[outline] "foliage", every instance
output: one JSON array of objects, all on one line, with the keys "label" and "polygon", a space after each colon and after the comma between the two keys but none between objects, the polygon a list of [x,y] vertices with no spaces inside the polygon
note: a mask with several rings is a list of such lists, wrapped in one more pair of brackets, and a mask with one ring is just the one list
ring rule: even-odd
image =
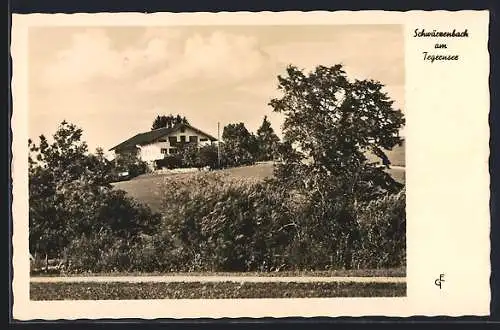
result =
[{"label": "foliage", "polygon": [[265,116],[261,125],[258,129],[256,133],[258,146],[258,160],[262,161],[266,161],[273,160],[280,142],[278,137],[271,126],[271,124],[267,118],[267,116]]},{"label": "foliage", "polygon": [[242,122],[237,124],[229,124],[224,127],[222,137],[224,144],[224,151],[228,166],[246,165],[251,164],[255,161],[258,151],[258,142],[256,136],[249,132]]},{"label": "foliage", "polygon": [[[167,215],[170,220],[169,229],[181,242],[180,246],[184,251],[186,262],[190,263],[193,270],[204,269],[246,270],[246,265],[241,264],[251,259],[245,250],[248,244],[238,244],[237,240],[248,240],[251,236],[251,231],[257,229],[250,222],[253,218],[243,215],[250,210],[239,203],[248,202],[238,196],[248,187],[223,181],[219,178],[214,178],[219,183],[206,189],[190,191],[188,190],[191,185],[196,185],[202,187],[208,187],[200,182],[204,178],[196,177],[197,183],[191,182],[179,182],[179,185],[174,186],[172,191],[166,193],[167,198],[164,205],[168,207]],[[180,207],[183,202],[188,204],[187,208]],[[208,195],[209,199],[208,204],[204,197]],[[216,193],[219,197],[212,199]],[[234,212],[239,213],[235,218]]]},{"label": "foliage", "polygon": [[[164,222],[163,231],[173,238],[180,261],[180,271],[256,271],[310,269],[321,270],[349,268],[390,267],[404,265],[405,255],[405,213],[404,193],[383,197],[348,213],[340,202],[324,203],[290,191],[274,181],[238,180],[214,173],[213,175],[197,175],[183,180],[171,180],[164,193],[164,206],[162,211]],[[379,229],[378,235],[374,235],[375,228]],[[370,218],[377,223],[366,221]],[[379,214],[375,219],[372,214]],[[384,256],[377,259],[375,255]]]},{"label": "foliage", "polygon": [[[349,81],[340,64],[332,67],[319,66],[307,75],[294,66],[287,67],[287,76],[278,76],[278,87],[282,92],[282,97],[269,101],[274,111],[284,114],[283,134],[285,143],[280,148],[280,161],[275,172],[277,182],[288,187],[294,191],[305,201],[306,226],[309,236],[296,247],[298,262],[309,262],[301,257],[316,258],[318,263],[342,266],[348,268],[355,267],[354,252],[356,244],[361,240],[355,212],[359,204],[391,194],[396,193],[403,187],[384,171],[384,167],[368,160],[366,154],[371,152],[381,159],[383,164],[388,167],[390,163],[384,151],[389,150],[402,142],[399,131],[404,122],[403,113],[392,108],[393,103],[386,94],[381,83],[371,80],[361,80]],[[323,248],[329,251],[336,251],[335,255],[329,255],[330,260],[325,259],[327,254],[320,255]],[[305,253],[299,252],[307,248]]]},{"label": "foliage", "polygon": [[199,163],[201,167],[205,167],[207,166],[212,169],[214,169],[218,167],[218,152],[217,145],[215,145],[211,144],[211,145],[202,146],[199,150]]},{"label": "foliage", "polygon": [[360,229],[360,234],[363,239],[359,241],[360,246],[357,247],[356,259],[360,262],[358,267],[376,268],[387,267],[394,265],[406,264],[406,236],[405,189],[401,192],[368,202],[360,205],[356,211]]},{"label": "foliage", "polygon": [[165,157],[156,161],[156,166],[159,168],[165,168],[172,169],[182,167],[182,156],[179,152],[175,154],[165,155]]},{"label": "foliage", "polygon": [[[174,154],[167,155],[162,159],[156,161],[156,166],[159,168],[166,168],[170,169],[179,168],[192,168],[196,167],[198,168],[207,167],[214,169],[218,167],[218,151],[216,145],[205,145],[200,147],[194,144],[187,143],[183,146],[178,148],[177,152]],[[224,158],[223,152],[221,152],[221,158]]]},{"label": "foliage", "polygon": [[129,172],[130,177],[135,177],[142,174],[146,173],[148,171],[148,167],[147,163],[141,160],[138,154],[138,149],[132,149],[130,150],[121,152],[116,155],[115,164],[115,171],[125,171]]},{"label": "foliage", "polygon": [[[360,204],[349,214],[354,217],[352,222],[343,221],[346,212],[337,203],[325,204],[289,190],[275,182],[258,179],[236,178],[214,172],[170,177],[162,192],[164,201],[161,222],[145,226],[151,230],[138,230],[130,236],[115,234],[110,238],[106,233],[119,232],[117,226],[88,230],[84,239],[78,237],[72,241],[67,253],[72,257],[70,270],[76,272],[137,271],[141,272],[264,271],[336,270],[350,268],[359,269],[397,267],[405,265],[405,212],[404,191],[395,195],[388,195],[370,202]],[[348,231],[343,229],[342,224],[352,224]],[[102,220],[107,217],[104,212]]]},{"label": "foliage", "polygon": [[165,192],[164,219],[168,219],[167,227],[171,235],[179,240],[179,248],[183,250],[186,265],[190,265],[191,269],[241,271],[262,268],[272,264],[272,256],[289,237],[289,233],[284,226],[289,222],[288,211],[282,202],[286,195],[285,190],[277,191],[268,184],[241,180],[232,180],[219,175],[205,176],[199,175],[187,180],[172,181]]},{"label": "foliage", "polygon": [[[274,111],[284,114],[283,143],[279,143],[266,117],[256,135],[249,132],[243,123],[226,125],[220,147],[220,166],[236,166],[253,163],[258,159],[274,158],[277,162],[273,179],[261,180],[232,178],[216,172],[169,178],[162,192],[163,202],[161,219],[120,192],[112,190],[107,183],[108,166],[103,157],[87,155],[86,145],[80,141],[81,131],[73,126],[63,126],[55,135],[56,145],[49,145],[44,137],[38,146],[30,145],[37,160],[30,156],[30,248],[36,251],[67,252],[74,271],[275,271],[353,269],[400,267],[406,263],[405,186],[396,182],[383,170],[390,165],[385,152],[403,141],[398,133],[404,121],[401,111],[392,109],[392,102],[382,90],[384,85],[371,80],[349,81],[341,65],[330,67],[320,66],[307,74],[292,66],[288,67],[286,77],[278,77],[282,97],[270,101]],[[174,155],[170,155],[160,162],[169,167],[219,166],[218,149],[213,145],[200,148],[186,144]],[[381,159],[384,167],[366,158],[368,152]]]},{"label": "foliage", "polygon": [[111,178],[111,164],[105,159],[101,149],[94,155],[87,154],[87,145],[81,141],[82,129],[63,121],[54,135],[52,144],[42,135],[38,145],[30,140],[29,173],[29,192],[30,252],[44,254],[59,258],[70,244],[82,236],[88,237],[94,233],[106,233],[106,238],[114,239],[121,238],[129,241],[141,233],[149,232],[159,220],[158,216],[151,213],[148,208],[143,207],[125,195],[123,191],[113,190],[109,182]]},{"label": "foliage", "polygon": [[158,115],[153,122],[151,130],[153,130],[166,127],[166,128],[170,128],[180,123],[189,124],[188,119],[187,121],[186,117],[181,117],[179,114],[175,116],[171,114],[167,115]]},{"label": "foliage", "polygon": [[181,159],[182,167],[192,168],[195,167],[201,167],[199,153],[198,144],[189,143],[187,144],[186,144],[178,151],[180,155]]},{"label": "foliage", "polygon": [[[285,115],[283,127],[284,140],[288,142],[288,149],[281,156],[283,163],[291,171],[282,171],[277,173],[292,173],[306,179],[325,178],[327,182],[332,178],[337,181],[336,187],[342,191],[348,192],[353,201],[368,196],[364,194],[369,190],[369,196],[381,189],[381,193],[394,192],[401,188],[390,177],[382,175],[384,169],[368,161],[365,155],[369,150],[381,159],[386,166],[391,165],[383,149],[390,150],[402,141],[398,131],[404,123],[403,113],[392,108],[393,103],[382,89],[382,84],[372,80],[361,80],[349,81],[340,64],[332,67],[318,66],[315,70],[307,75],[293,65],[288,67],[286,76],[278,76],[279,83],[278,88],[283,92],[283,96],[269,101],[274,111]],[[294,182],[299,184],[298,188],[303,187],[304,183]]]}]

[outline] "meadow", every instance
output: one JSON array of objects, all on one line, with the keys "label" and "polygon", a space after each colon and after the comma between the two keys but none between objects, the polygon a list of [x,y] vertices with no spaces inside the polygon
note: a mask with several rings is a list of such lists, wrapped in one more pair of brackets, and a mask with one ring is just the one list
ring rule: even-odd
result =
[{"label": "meadow", "polygon": [[[406,277],[406,267],[398,267],[396,268],[370,269],[340,269],[319,271],[303,270],[272,272],[258,272],[254,271],[240,272],[188,272],[126,272],[110,272],[86,273],[84,277],[111,277],[122,276],[130,277],[169,276],[184,276],[188,275],[191,277],[204,277],[208,275],[213,276],[248,277],[319,277]],[[31,275],[41,278],[57,277],[62,275],[59,273],[54,273],[38,272]],[[78,277],[83,275],[78,273],[66,273],[64,277]]]},{"label": "meadow", "polygon": [[[166,174],[145,174],[130,180],[113,183],[113,187],[126,191],[132,197],[147,205],[154,211],[161,211],[164,189],[174,180],[186,180],[200,174],[197,171],[192,173]],[[273,177],[273,164],[270,162],[225,169],[211,172],[204,172],[208,177],[214,173],[219,173],[229,178],[243,180],[262,180]],[[405,182],[404,151],[400,150],[395,150],[392,154],[394,166],[387,170],[396,181],[403,183]]]},{"label": "meadow", "polygon": [[48,284],[36,283],[30,283],[30,300],[87,300],[150,299],[233,299],[256,298],[283,298],[358,297],[394,297],[406,295],[406,283],[371,283],[337,282],[331,283],[319,282],[305,283],[289,282],[265,283],[233,282],[229,282],[151,283],[55,283]]}]

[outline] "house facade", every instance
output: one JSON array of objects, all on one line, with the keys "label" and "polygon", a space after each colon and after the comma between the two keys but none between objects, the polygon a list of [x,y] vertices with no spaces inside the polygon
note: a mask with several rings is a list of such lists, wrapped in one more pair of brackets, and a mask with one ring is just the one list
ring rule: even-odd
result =
[{"label": "house facade", "polygon": [[209,134],[202,131],[188,124],[182,123],[169,128],[162,128],[138,134],[117,145],[109,150],[114,152],[116,156],[131,154],[137,155],[139,159],[146,162],[153,167],[156,161],[164,158],[165,156],[177,153],[179,148],[187,144],[194,144],[200,147],[214,143],[218,140]]}]

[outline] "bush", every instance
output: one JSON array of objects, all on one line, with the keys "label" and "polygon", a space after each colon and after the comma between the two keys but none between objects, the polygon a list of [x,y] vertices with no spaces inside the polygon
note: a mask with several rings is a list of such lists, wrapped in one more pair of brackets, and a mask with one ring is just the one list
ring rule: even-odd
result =
[{"label": "bush", "polygon": [[137,163],[130,164],[130,166],[128,168],[129,173],[131,177],[134,177],[147,173],[149,168],[146,162],[142,161],[138,161]]},{"label": "bush", "polygon": [[356,254],[355,258],[359,268],[376,268],[400,266],[406,264],[406,236],[405,190],[361,205],[357,211],[360,231],[362,238],[359,245],[356,250]]},{"label": "bush", "polygon": [[301,270],[308,269],[321,270],[345,268],[373,268],[402,266],[405,261],[404,229],[405,218],[404,192],[386,197],[367,204],[361,204],[358,209],[346,209],[341,199],[329,199],[324,203],[295,192],[291,193],[273,181],[261,182],[249,180],[237,180],[216,173],[212,175],[198,175],[186,180],[173,180],[165,192],[163,215],[165,230],[172,235],[181,262],[178,271],[244,271]]},{"label": "bush", "polygon": [[162,220],[150,214],[147,208],[140,207],[118,191],[102,199],[102,205],[96,209],[96,215],[89,214],[104,228],[90,227],[79,227],[77,231],[87,233],[73,239],[65,251],[71,263],[69,270],[76,272],[90,271],[95,272],[124,271],[152,272],[185,271],[264,271],[287,270],[324,270],[350,268],[381,268],[404,266],[406,249],[405,240],[405,192],[386,196],[367,203],[361,203],[354,209],[343,209],[342,199],[328,199],[324,202],[296,192],[291,192],[274,181],[261,181],[250,179],[237,179],[216,172],[199,174],[193,176],[172,178],[169,185],[165,187]]},{"label": "bush", "polygon": [[177,154],[173,154],[171,155],[167,155],[162,159],[156,161],[156,166],[159,168],[166,168],[171,169],[178,168],[182,167],[183,164],[181,155]]},{"label": "bush", "polygon": [[286,201],[287,195],[284,190],[276,190],[268,184],[249,180],[239,180],[231,179],[226,176],[214,173],[213,175],[198,175],[186,180],[173,180],[165,194],[163,213],[166,227],[177,240],[179,251],[187,270],[236,271],[254,270],[271,266],[271,255],[279,253],[280,246],[285,246],[291,235],[291,227],[285,227],[290,219]]},{"label": "bush", "polygon": [[207,166],[212,169],[213,169],[218,167],[218,153],[217,146],[215,145],[208,145],[200,148],[199,153],[199,162],[200,167],[207,167]]},{"label": "bush", "polygon": [[104,231],[96,234],[87,235],[83,234],[82,236],[71,241],[69,245],[66,249],[67,259],[67,271],[76,273],[87,272],[122,271],[127,270],[130,266],[130,259],[127,252],[126,242],[116,239],[113,234]]},{"label": "bush", "polygon": [[[58,185],[53,197],[55,201],[55,206],[50,208],[48,212],[43,214],[37,213],[38,218],[32,218],[33,224],[30,229],[30,242],[35,252],[38,245],[38,237],[33,234],[50,230],[53,235],[59,237],[57,246],[53,250],[52,257],[72,260],[68,271],[84,271],[125,270],[130,266],[129,251],[141,235],[154,233],[160,222],[160,215],[152,213],[149,209],[127,196],[125,192],[107,187],[93,185],[89,183],[90,178],[81,177],[81,179]],[[52,221],[44,220],[48,216]],[[52,224],[49,228],[46,223]]]}]

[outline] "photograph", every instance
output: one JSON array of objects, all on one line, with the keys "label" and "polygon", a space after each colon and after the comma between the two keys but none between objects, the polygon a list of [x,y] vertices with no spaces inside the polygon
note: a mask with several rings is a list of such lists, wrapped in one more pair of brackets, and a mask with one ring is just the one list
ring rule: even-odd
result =
[{"label": "photograph", "polygon": [[131,27],[127,26],[31,27],[28,34],[29,148],[29,236],[31,300],[184,299],[356,297],[393,297],[406,295],[406,247],[404,103],[404,37],[402,25],[208,26]]},{"label": "photograph", "polygon": [[250,12],[17,14],[12,16],[12,147],[12,276],[13,318],[24,321],[126,319],[154,320],[310,317],[385,317],[489,315],[491,298],[489,94],[489,11],[417,11],[397,12],[364,10],[360,11]]}]

